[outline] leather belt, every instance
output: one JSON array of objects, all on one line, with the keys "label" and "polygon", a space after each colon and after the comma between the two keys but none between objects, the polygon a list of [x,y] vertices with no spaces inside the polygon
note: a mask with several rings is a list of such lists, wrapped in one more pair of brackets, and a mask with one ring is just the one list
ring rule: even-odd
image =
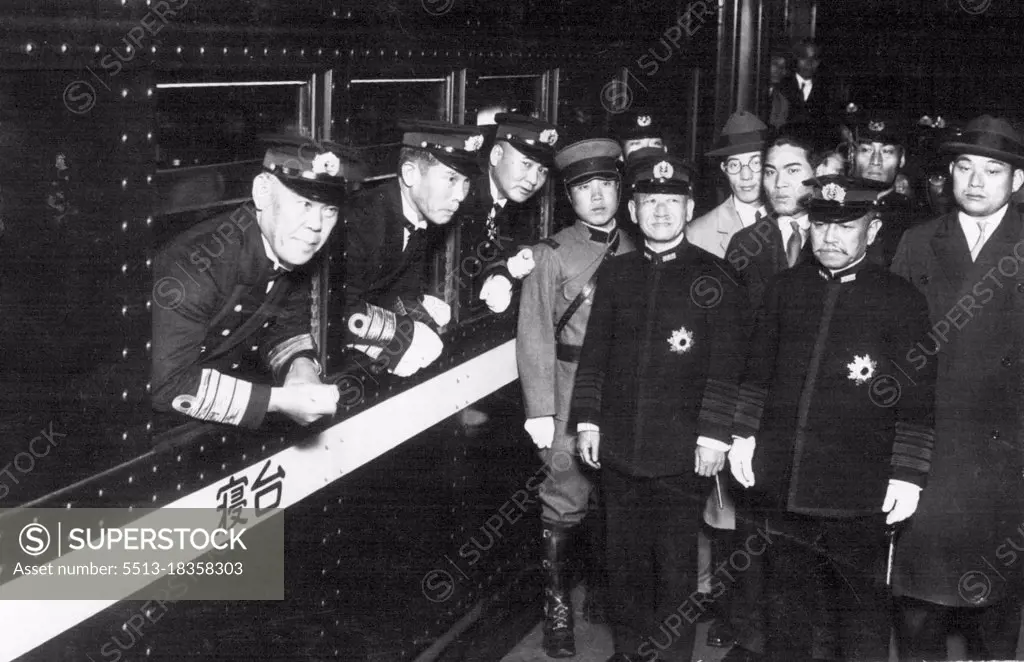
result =
[{"label": "leather belt", "polygon": [[582,352],[582,346],[578,345],[571,345],[560,343],[556,343],[556,356],[558,360],[573,363],[578,363]]}]

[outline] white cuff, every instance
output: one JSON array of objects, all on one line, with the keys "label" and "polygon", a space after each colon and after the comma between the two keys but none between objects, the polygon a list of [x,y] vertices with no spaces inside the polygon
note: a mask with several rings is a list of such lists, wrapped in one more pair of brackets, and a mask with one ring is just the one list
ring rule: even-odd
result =
[{"label": "white cuff", "polygon": [[599,426],[595,424],[586,422],[581,422],[577,424],[577,433],[585,431],[590,431],[599,432]]},{"label": "white cuff", "polygon": [[755,436],[747,437],[741,437],[737,435],[732,435],[733,443],[739,442],[750,443],[754,443],[755,439]]},{"label": "white cuff", "polygon": [[889,485],[904,486],[911,487],[915,489],[920,493],[922,489],[920,486],[914,484],[909,482],[896,479],[889,479]]},{"label": "white cuff", "polygon": [[714,450],[725,452],[729,451],[731,447],[730,445],[707,436],[699,436],[697,440],[697,445],[713,449]]}]

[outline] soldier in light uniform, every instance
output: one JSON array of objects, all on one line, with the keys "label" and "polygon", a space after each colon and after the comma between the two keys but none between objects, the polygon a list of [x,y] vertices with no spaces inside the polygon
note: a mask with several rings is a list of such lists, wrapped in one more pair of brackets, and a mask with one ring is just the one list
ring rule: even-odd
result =
[{"label": "soldier in light uniform", "polygon": [[[518,319],[517,358],[527,418],[525,426],[547,466],[548,474],[538,493],[542,506],[544,565],[547,575],[545,606],[544,649],[550,657],[570,657],[575,654],[572,610],[566,566],[568,550],[575,531],[587,512],[592,489],[589,479],[581,472],[575,456],[575,436],[567,431],[576,368],[588,321],[597,269],[611,256],[632,251],[631,240],[616,226],[615,213],[618,207],[620,180],[617,162],[622,150],[610,139],[592,139],[573,143],[554,156],[577,220],[574,224],[533,248],[536,267],[524,281]],[[599,590],[591,580],[587,593]]]},{"label": "soldier in light uniform", "polygon": [[299,137],[270,138],[261,173],[253,180],[252,203],[204,221],[172,240],[154,259],[152,370],[152,403],[158,411],[174,411],[196,419],[250,428],[260,427],[268,413],[279,413],[305,425],[335,412],[339,397],[337,387],[321,384],[317,348],[310,331],[310,270],[304,268],[326,242],[338,219],[338,206],[345,200],[346,182],[336,146]]}]

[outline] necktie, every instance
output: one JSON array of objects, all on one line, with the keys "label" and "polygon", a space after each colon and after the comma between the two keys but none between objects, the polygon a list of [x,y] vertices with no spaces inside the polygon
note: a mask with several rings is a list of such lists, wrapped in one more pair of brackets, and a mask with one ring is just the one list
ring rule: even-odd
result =
[{"label": "necktie", "polygon": [[787,241],[786,248],[787,261],[789,267],[793,267],[797,262],[801,250],[802,238],[799,224],[795,221],[791,221],[792,234]]},{"label": "necktie", "polygon": [[984,244],[987,221],[977,221],[979,232],[978,237],[971,249],[971,253],[972,261],[976,261],[978,255]]},{"label": "necktie", "polygon": [[498,229],[495,221],[496,217],[501,210],[501,206],[495,201],[486,220],[486,228],[489,239],[493,242],[496,242],[498,237]]}]

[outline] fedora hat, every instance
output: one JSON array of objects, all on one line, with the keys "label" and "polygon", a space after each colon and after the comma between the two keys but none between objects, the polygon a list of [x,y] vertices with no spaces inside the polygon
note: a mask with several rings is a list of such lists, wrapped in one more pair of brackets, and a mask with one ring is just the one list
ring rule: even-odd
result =
[{"label": "fedora hat", "polygon": [[765,145],[768,131],[768,127],[754,115],[746,111],[739,111],[730,116],[715,144],[714,149],[706,153],[706,156],[719,156],[723,157],[750,152],[761,151]]},{"label": "fedora hat", "polygon": [[1006,162],[1017,167],[1024,167],[1024,142],[1019,134],[1007,120],[986,115],[971,120],[961,134],[941,146],[942,151],[957,154],[970,154],[982,156]]}]

